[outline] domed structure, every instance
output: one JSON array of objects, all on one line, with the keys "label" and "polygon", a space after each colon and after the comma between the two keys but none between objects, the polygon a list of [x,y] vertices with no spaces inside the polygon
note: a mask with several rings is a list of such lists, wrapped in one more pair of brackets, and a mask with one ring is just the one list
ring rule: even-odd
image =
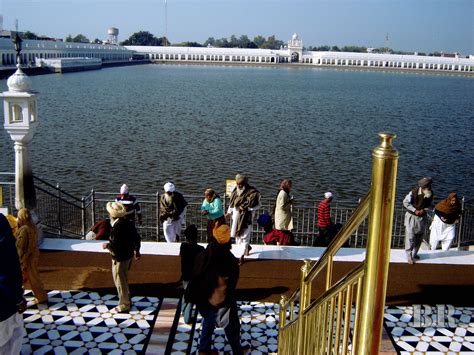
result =
[{"label": "domed structure", "polygon": [[294,33],[292,36],[292,41],[299,40],[299,38],[297,34],[298,33]]},{"label": "domed structure", "polygon": [[27,92],[31,89],[32,85],[32,82],[30,78],[25,74],[23,72],[20,68],[20,64],[17,64],[17,70],[14,74],[9,77],[7,81],[7,85],[9,89],[9,91],[16,92]]}]

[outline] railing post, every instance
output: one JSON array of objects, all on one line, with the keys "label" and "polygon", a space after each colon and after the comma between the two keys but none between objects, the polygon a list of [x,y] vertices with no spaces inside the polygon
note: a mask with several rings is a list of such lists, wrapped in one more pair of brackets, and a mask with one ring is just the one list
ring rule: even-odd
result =
[{"label": "railing post", "polygon": [[86,232],[87,228],[86,223],[86,215],[85,200],[83,196],[81,199],[81,208],[82,226],[82,237],[85,237]]},{"label": "railing post", "polygon": [[91,191],[91,224],[92,226],[95,225],[96,206],[95,203],[95,192],[93,188]]},{"label": "railing post", "polygon": [[280,305],[279,316],[279,330],[280,330],[286,326],[286,306],[287,300],[286,296],[282,295],[281,298],[279,305]]},{"label": "railing post", "polygon": [[459,249],[461,245],[461,241],[463,228],[463,219],[465,204],[465,198],[464,195],[461,201],[461,215],[458,226],[459,227],[457,233],[457,248]]},{"label": "railing post", "polygon": [[56,185],[57,191],[57,205],[58,213],[57,211],[58,229],[58,235],[62,235],[62,221],[61,214],[62,216],[61,209],[61,194],[60,185],[58,184]]},{"label": "railing post", "polygon": [[156,241],[159,242],[159,236],[160,222],[159,218],[160,206],[160,196],[159,192],[156,192]]},{"label": "railing post", "polygon": [[362,290],[361,310],[357,334],[354,334],[354,342],[355,354],[359,355],[370,354],[378,354],[380,345],[383,321],[390,254],[397,170],[399,153],[392,145],[392,141],[397,135],[388,133],[380,133],[381,144],[372,151],[373,163],[369,220],[369,231],[364,280]]},{"label": "railing post", "polygon": [[300,298],[298,318],[298,329],[297,354],[304,354],[304,340],[306,336],[305,331],[305,325],[306,323],[303,315],[303,311],[309,306],[311,298],[311,282],[305,282],[305,279],[311,269],[310,260],[304,259],[304,264],[301,268]]}]

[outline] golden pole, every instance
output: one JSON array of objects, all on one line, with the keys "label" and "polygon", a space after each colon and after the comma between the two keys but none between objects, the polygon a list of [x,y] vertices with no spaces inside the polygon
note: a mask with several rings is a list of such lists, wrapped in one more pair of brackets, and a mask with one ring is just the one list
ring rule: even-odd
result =
[{"label": "golden pole", "polygon": [[282,295],[281,298],[280,303],[279,322],[279,331],[281,331],[286,325],[286,308],[287,300],[286,296]]},{"label": "golden pole", "polygon": [[297,354],[304,354],[305,323],[305,316],[303,316],[304,310],[309,306],[311,297],[311,282],[305,282],[305,279],[311,268],[310,265],[310,260],[304,259],[304,264],[301,268],[301,274],[300,297],[300,301],[298,315],[298,329]]},{"label": "golden pole", "polygon": [[380,133],[381,144],[372,151],[373,162],[371,196],[369,219],[369,232],[364,279],[363,283],[361,309],[356,345],[357,349],[356,354],[360,355],[367,354],[378,354],[380,345],[382,329],[390,255],[390,247],[392,231],[394,204],[396,184],[397,166],[399,155],[398,151],[392,146],[392,142],[396,135],[388,133]]}]

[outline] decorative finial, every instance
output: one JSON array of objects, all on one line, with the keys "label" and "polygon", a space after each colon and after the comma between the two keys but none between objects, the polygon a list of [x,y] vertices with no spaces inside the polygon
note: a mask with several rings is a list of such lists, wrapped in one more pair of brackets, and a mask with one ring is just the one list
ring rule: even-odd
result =
[{"label": "decorative finial", "polygon": [[17,65],[16,63],[17,70],[13,75],[8,78],[7,84],[9,91],[18,92],[26,92],[30,90],[32,85],[31,80],[20,68],[21,64],[21,58],[22,40],[17,31],[13,37],[12,36],[12,41],[15,47],[15,50],[17,54]]}]

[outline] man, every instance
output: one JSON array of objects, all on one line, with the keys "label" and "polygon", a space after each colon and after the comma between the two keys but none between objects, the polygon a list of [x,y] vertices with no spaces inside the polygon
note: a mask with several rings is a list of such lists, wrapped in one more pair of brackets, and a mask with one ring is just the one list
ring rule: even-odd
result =
[{"label": "man", "polygon": [[255,210],[257,210],[260,206],[260,193],[254,188],[249,185],[247,177],[238,173],[235,178],[237,187],[232,191],[228,210],[225,216],[228,220],[232,215],[231,237],[235,239],[236,243],[239,247],[240,259],[241,264],[244,260],[244,256],[248,256],[251,249],[250,243],[252,230],[252,222]]},{"label": "man", "polygon": [[120,194],[116,196],[115,201],[123,204],[126,210],[126,218],[135,223],[137,219],[139,225],[143,224],[142,223],[142,214],[140,206],[138,202],[135,197],[129,194],[129,189],[127,185],[123,184],[120,189]]},{"label": "man", "polygon": [[21,315],[26,309],[26,302],[23,296],[22,279],[21,269],[14,238],[9,223],[3,214],[0,214],[0,354],[19,354],[21,349],[23,338],[26,333],[24,327],[23,318]]},{"label": "man", "polygon": [[197,256],[195,260],[192,277],[184,296],[187,302],[195,303],[203,319],[202,326],[198,348],[199,354],[213,354],[212,347],[212,336],[216,326],[223,328],[234,355],[247,353],[249,349],[241,347],[240,324],[235,292],[239,277],[239,269],[238,262],[231,251],[229,226],[224,224],[216,228],[205,251]]},{"label": "man", "polygon": [[181,233],[182,224],[184,223],[187,203],[182,194],[176,191],[175,186],[172,182],[167,182],[164,186],[165,193],[160,197],[160,207],[159,216],[160,220],[163,224],[163,230],[165,238],[168,243],[176,242]]},{"label": "man", "polygon": [[115,285],[117,289],[119,300],[118,306],[114,310],[118,312],[126,312],[130,311],[131,305],[128,282],[128,272],[131,266],[132,258],[139,260],[141,256],[140,251],[140,237],[133,223],[125,218],[126,213],[126,209],[121,203],[113,202],[109,202],[106,207],[110,217],[112,227],[109,242],[102,245],[103,249],[108,249],[112,257],[112,273]]},{"label": "man", "polygon": [[403,201],[403,204],[407,211],[405,217],[405,247],[408,263],[412,264],[419,259],[418,252],[422,242],[427,220],[427,212],[433,201],[432,184],[432,179],[429,177],[425,177],[418,181],[418,186],[411,190],[406,196]]},{"label": "man", "polygon": [[333,199],[333,194],[330,192],[326,192],[324,195],[324,199],[319,203],[318,208],[318,223],[319,237],[313,240],[313,246],[326,246],[329,244],[331,237],[331,228],[333,224],[330,214],[330,204]]}]

